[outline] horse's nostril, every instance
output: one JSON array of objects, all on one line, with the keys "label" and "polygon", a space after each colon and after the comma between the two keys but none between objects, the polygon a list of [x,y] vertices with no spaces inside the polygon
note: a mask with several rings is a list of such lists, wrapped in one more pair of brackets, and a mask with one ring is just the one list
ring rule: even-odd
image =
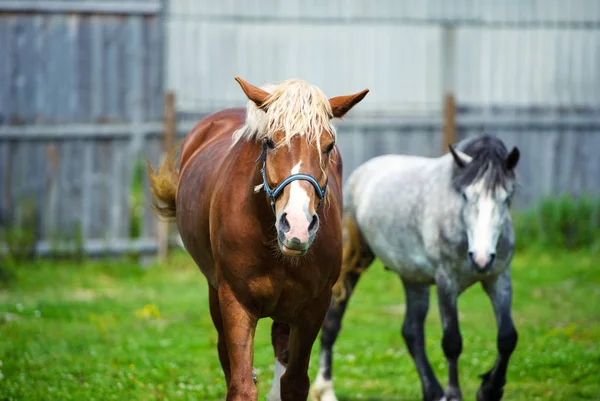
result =
[{"label": "horse's nostril", "polygon": [[495,253],[491,253],[490,256],[489,264],[491,265],[494,262],[496,255]]},{"label": "horse's nostril", "polygon": [[287,213],[283,213],[280,219],[280,229],[285,233],[289,232],[290,228],[290,226],[289,222],[287,218]]},{"label": "horse's nostril", "polygon": [[474,261],[474,252],[469,251],[468,254],[469,258],[473,263]]},{"label": "horse's nostril", "polygon": [[314,214],[312,218],[311,222],[308,228],[309,231],[313,231],[316,227],[318,223],[318,218],[317,214]]}]

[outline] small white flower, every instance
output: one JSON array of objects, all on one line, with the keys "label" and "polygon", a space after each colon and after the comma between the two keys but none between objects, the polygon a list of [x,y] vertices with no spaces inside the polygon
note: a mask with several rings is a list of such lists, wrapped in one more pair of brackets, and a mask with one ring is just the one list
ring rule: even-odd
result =
[{"label": "small white flower", "polygon": [[39,310],[35,310],[34,314],[36,318],[40,318],[41,316],[41,312]]},{"label": "small white flower", "polygon": [[0,372],[0,380],[4,379],[4,376],[1,370]]},{"label": "small white flower", "polygon": [[22,304],[18,303],[17,305],[16,303],[16,308],[18,312],[22,312],[23,310],[24,309]]}]

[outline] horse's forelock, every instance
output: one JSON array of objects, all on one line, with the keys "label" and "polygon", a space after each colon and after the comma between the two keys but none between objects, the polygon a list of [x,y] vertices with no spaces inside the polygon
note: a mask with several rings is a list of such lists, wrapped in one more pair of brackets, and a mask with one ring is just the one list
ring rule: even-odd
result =
[{"label": "horse's forelock", "polygon": [[281,132],[286,133],[281,145],[290,144],[293,137],[297,135],[305,136],[309,143],[320,145],[320,137],[323,132],[329,132],[332,137],[336,139],[336,131],[331,122],[332,112],[329,100],[318,87],[299,80],[288,80],[280,83],[264,85],[263,89],[271,94],[264,105],[268,111],[260,110],[252,101],[248,101],[245,125],[233,134],[234,144],[241,139],[259,141],[265,139],[273,139],[276,133]]},{"label": "horse's forelock", "polygon": [[505,162],[508,152],[506,147],[502,141],[496,137],[485,135],[471,141],[465,146],[463,151],[473,158],[464,168],[456,168],[453,179],[455,187],[460,190],[468,186],[481,179],[484,179],[485,189],[491,192],[499,188],[508,189],[510,183],[515,180],[515,175],[514,171],[507,169]]}]

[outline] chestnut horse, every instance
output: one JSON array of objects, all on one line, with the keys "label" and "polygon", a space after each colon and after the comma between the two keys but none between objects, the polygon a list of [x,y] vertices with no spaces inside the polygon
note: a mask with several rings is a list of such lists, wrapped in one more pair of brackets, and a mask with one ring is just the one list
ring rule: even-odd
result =
[{"label": "chestnut horse", "polygon": [[218,332],[218,353],[227,383],[227,400],[257,400],[257,391],[253,378],[253,342],[258,319],[268,317],[273,318],[272,339],[275,355],[275,378],[267,400],[307,400],[310,383],[307,372],[311,350],[331,300],[332,288],[340,273],[342,254],[342,192],[341,188],[342,160],[335,144],[336,132],[330,121],[343,116],[367,95],[368,89],[353,95],[328,98],[317,87],[298,80],[291,80],[259,88],[236,78],[249,100],[246,110],[237,108],[222,110],[204,118],[187,134],[180,151],[179,170],[171,157],[166,160],[156,173],[149,165],[149,174],[155,209],[161,217],[175,219],[184,245],[208,281],[211,317]]}]

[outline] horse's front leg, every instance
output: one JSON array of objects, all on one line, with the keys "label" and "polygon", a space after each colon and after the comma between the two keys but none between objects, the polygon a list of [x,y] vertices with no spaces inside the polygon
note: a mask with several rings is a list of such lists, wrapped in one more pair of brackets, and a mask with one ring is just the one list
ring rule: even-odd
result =
[{"label": "horse's front leg", "polygon": [[404,322],[402,328],[402,335],[419,374],[422,387],[423,401],[439,401],[443,396],[443,390],[433,371],[427,356],[425,344],[425,333],[424,326],[426,317],[429,309],[430,287],[428,284],[413,283],[403,279],[402,281],[404,286],[406,302],[406,312]]},{"label": "horse's front leg", "polygon": [[510,276],[510,272],[508,271],[490,283],[483,283],[483,287],[490,298],[496,315],[498,329],[497,342],[498,355],[494,367],[488,372],[482,375],[483,381],[478,391],[477,396],[477,401],[496,401],[501,400],[506,379],[506,372],[510,357],[516,347],[518,338],[517,332],[514,326],[511,314],[512,294],[512,288]]},{"label": "horse's front leg", "polygon": [[445,392],[445,401],[458,401],[462,400],[462,396],[459,383],[458,372],[458,360],[462,350],[462,337],[459,329],[459,325],[457,307],[457,300],[459,293],[457,284],[446,271],[440,268],[436,277],[436,283],[439,307],[443,330],[442,346],[448,365],[448,383]]},{"label": "horse's front leg", "polygon": [[310,382],[308,375],[308,370],[311,351],[320,329],[328,307],[331,297],[331,291],[323,291],[324,293],[316,301],[306,308],[290,326],[289,344],[288,353],[288,363],[285,372],[281,378],[281,401],[306,401],[309,392]]},{"label": "horse's front leg", "polygon": [[230,376],[226,401],[256,401],[258,394],[253,378],[254,336],[258,319],[250,314],[240,303],[236,298],[228,285],[222,284],[218,290],[218,297],[222,318],[223,329],[229,362]]}]

